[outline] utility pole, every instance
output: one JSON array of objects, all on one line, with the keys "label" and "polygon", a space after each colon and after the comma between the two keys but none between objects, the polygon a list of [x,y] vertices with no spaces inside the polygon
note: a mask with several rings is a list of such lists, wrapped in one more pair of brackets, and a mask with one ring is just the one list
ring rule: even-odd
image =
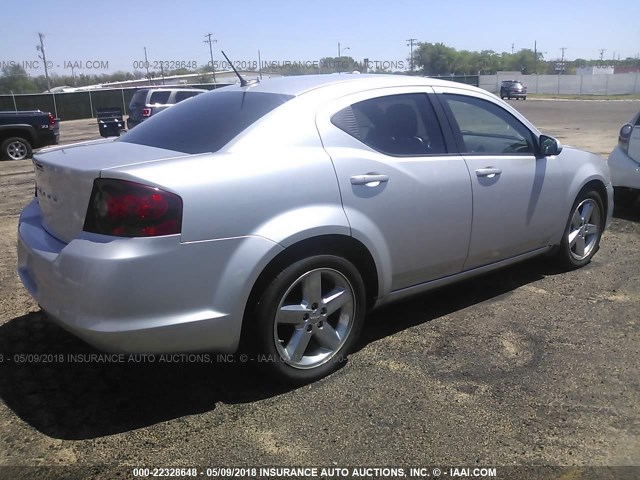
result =
[{"label": "utility pole", "polygon": [[600,61],[603,61],[604,51],[605,53],[606,49],[601,49],[599,50],[600,54]]},{"label": "utility pole", "polygon": [[514,54],[514,48],[515,44],[513,43],[512,42],[511,53]]},{"label": "utility pole", "polygon": [[212,49],[212,43],[217,43],[217,39],[212,39],[212,33],[207,33],[209,34],[203,35],[208,39],[203,41],[205,42],[203,43],[208,43],[209,45],[210,54],[213,79],[214,84],[216,84],[216,77],[215,72],[214,59]]},{"label": "utility pole", "polygon": [[[339,41],[338,44],[338,62],[337,60],[338,65],[337,69],[339,74],[341,71],[340,67],[341,59],[341,45]],[[351,49],[348,46],[343,49],[345,51]]]},{"label": "utility pole", "polygon": [[534,74],[537,74],[537,65],[538,61],[537,50],[537,40],[535,40],[534,43]]},{"label": "utility pole", "polygon": [[561,73],[564,72],[566,72],[564,61],[565,51],[567,48],[568,47],[561,47],[562,54],[561,65],[561,69],[562,67]]},{"label": "utility pole", "polygon": [[406,40],[407,44],[407,46],[410,46],[410,71],[413,72],[414,68],[413,49],[414,43],[418,40],[414,38],[411,38]]},{"label": "utility pole", "polygon": [[151,85],[151,79],[149,71],[149,64],[147,55],[147,51],[146,46],[144,48],[145,64],[148,82],[149,85]]},{"label": "utility pole", "polygon": [[43,60],[45,72],[45,76],[47,85],[47,91],[50,92],[50,82],[48,74],[48,69],[45,51],[44,42],[44,34],[38,32],[40,43],[41,44],[36,46],[37,51],[39,51],[43,54],[38,56]]}]

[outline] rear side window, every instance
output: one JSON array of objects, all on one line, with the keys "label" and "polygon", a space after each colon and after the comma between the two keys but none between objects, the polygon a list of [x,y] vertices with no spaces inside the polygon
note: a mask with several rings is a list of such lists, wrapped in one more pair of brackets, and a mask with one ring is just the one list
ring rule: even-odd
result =
[{"label": "rear side window", "polygon": [[379,97],[356,103],[335,114],[332,118],[332,123],[372,148],[386,154],[396,156],[419,156],[446,153],[441,130],[434,111],[425,94],[401,94]]},{"label": "rear side window", "polygon": [[188,98],[190,98],[204,92],[184,91],[177,91],[175,94],[175,103],[179,103],[179,102]]},{"label": "rear side window", "polygon": [[171,92],[169,91],[154,91],[156,92],[152,92],[149,102],[149,104],[166,104],[168,103]]},{"label": "rear side window", "polygon": [[192,101],[181,103],[167,110],[161,115],[153,116],[124,135],[117,140],[192,154],[216,152],[249,126],[274,109],[290,100],[294,96],[260,92],[233,92],[216,91],[196,96]]}]

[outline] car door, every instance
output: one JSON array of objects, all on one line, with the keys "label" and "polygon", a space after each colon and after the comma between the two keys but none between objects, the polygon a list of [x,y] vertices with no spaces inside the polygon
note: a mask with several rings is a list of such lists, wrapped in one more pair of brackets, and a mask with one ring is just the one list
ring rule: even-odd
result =
[{"label": "car door", "polygon": [[441,129],[425,90],[399,88],[372,91],[344,97],[330,105],[317,115],[317,125],[325,148],[333,161],[346,214],[354,235],[388,264],[391,278],[389,284],[381,288],[382,294],[460,272],[466,257],[470,237],[472,214],[471,188],[468,170],[462,156],[448,154]]},{"label": "car door", "polygon": [[470,269],[523,254],[551,244],[558,237],[557,226],[562,224],[567,212],[563,212],[563,173],[561,164],[556,157],[546,157],[538,154],[537,135],[510,111],[487,97],[453,88],[439,88],[437,96],[448,116],[461,153],[466,161],[471,177],[473,196],[473,223],[469,253],[464,269]]}]

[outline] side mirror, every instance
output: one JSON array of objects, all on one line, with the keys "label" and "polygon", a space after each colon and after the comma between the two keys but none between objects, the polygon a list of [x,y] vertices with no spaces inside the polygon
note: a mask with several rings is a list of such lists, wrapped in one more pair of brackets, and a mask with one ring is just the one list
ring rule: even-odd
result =
[{"label": "side mirror", "polygon": [[562,150],[562,146],[558,140],[552,137],[545,135],[541,135],[539,139],[540,148],[542,155],[547,156],[552,156],[559,155]]}]

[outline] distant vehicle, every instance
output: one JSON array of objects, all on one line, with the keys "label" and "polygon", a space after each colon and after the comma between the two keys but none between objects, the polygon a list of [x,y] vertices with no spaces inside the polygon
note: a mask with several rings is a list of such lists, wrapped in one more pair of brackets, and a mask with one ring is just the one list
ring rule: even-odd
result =
[{"label": "distant vehicle", "polygon": [[119,136],[126,131],[124,127],[125,124],[123,118],[122,109],[115,107],[110,107],[112,108],[97,109],[97,118],[99,130],[102,137],[108,137]]},{"label": "distant vehicle", "polygon": [[0,111],[0,160],[19,160],[30,158],[34,149],[59,143],[59,121],[50,112],[35,111]]},{"label": "distant vehicle", "polygon": [[137,91],[133,96],[129,105],[130,114],[127,120],[127,127],[131,129],[153,115],[170,107],[188,98],[207,92],[205,89],[181,88],[145,88]]},{"label": "distant vehicle", "polygon": [[365,74],[288,77],[224,87],[181,103],[115,139],[37,154],[34,159],[37,195],[22,212],[18,228],[18,271],[23,284],[49,318],[95,346],[110,351],[138,353],[221,352],[248,351],[281,380],[304,384],[334,371],[356,344],[367,310],[548,252],[565,268],[584,267],[598,250],[601,236],[611,219],[613,190],[605,158],[569,147],[541,133],[511,106],[480,88],[430,78]]},{"label": "distant vehicle", "polygon": [[526,100],[527,94],[527,89],[521,82],[512,80],[510,81],[502,81],[500,89],[500,95],[501,99],[505,98],[509,99],[513,98]]},{"label": "distant vehicle", "polygon": [[622,126],[619,134],[618,145],[614,148],[609,157],[608,161],[611,172],[612,181],[614,188],[616,203],[623,204],[628,204],[633,202],[640,192],[640,111],[630,119],[630,121]]}]

